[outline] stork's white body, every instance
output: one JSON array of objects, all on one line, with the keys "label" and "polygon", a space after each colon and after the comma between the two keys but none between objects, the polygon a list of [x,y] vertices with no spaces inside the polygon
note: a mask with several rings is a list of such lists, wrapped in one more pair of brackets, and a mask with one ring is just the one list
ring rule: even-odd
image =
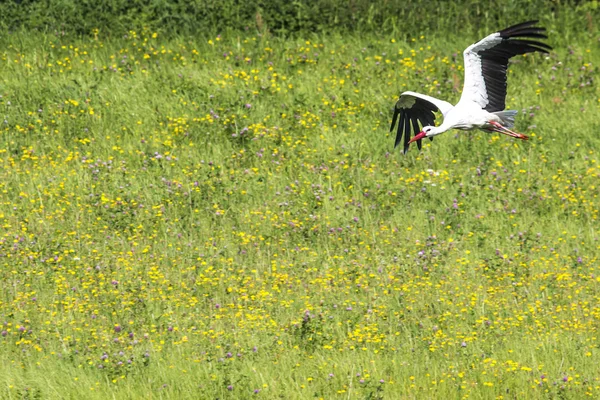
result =
[{"label": "stork's white body", "polygon": [[443,123],[437,128],[442,128],[446,130],[453,129],[458,129],[467,130],[475,128],[480,128],[487,124],[488,121],[492,114],[468,105],[464,103],[458,103],[456,107],[452,109],[444,119]]},{"label": "stork's white body", "polygon": [[[538,41],[523,38],[547,38],[543,33],[545,29],[534,26],[538,21],[528,21],[491,34],[464,50],[465,76],[463,90],[460,100],[455,106],[445,101],[426,95],[409,91],[402,93],[395,107],[391,131],[398,120],[398,131],[395,144],[398,145],[404,136],[404,151],[408,151],[408,145],[415,140],[421,149],[421,139],[427,137],[431,139],[435,136],[451,129],[471,130],[476,129],[498,132],[520,139],[527,139],[527,136],[511,131],[516,113],[512,110],[504,110],[507,84],[506,75],[508,61],[512,56],[534,52],[547,52],[551,47]],[[435,111],[443,113],[443,123],[434,127]],[[411,124],[414,132],[414,138],[410,138]],[[424,128],[419,133],[419,124]]]},{"label": "stork's white body", "polygon": [[500,123],[501,121],[498,115],[486,111],[482,109],[476,104],[468,100],[462,100],[444,116],[443,123],[437,128],[441,128],[445,131],[451,129],[471,130],[478,128],[489,128],[489,122],[495,122]]}]

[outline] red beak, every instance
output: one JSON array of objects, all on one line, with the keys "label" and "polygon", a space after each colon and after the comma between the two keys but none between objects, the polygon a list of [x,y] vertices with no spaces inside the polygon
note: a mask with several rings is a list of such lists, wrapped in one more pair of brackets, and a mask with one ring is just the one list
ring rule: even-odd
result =
[{"label": "red beak", "polygon": [[422,131],[415,136],[411,139],[409,140],[409,144],[418,140],[420,140],[426,137],[426,133]]}]

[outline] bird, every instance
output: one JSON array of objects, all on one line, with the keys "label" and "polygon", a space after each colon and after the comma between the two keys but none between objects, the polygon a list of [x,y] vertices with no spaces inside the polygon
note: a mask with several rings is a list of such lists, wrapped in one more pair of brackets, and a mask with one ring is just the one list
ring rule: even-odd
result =
[{"label": "bird", "polygon": [[[507,92],[507,68],[509,59],[515,56],[534,52],[547,53],[553,48],[547,44],[533,39],[548,39],[545,28],[536,26],[538,20],[532,20],[514,25],[491,34],[466,48],[463,53],[464,59],[464,83],[461,97],[455,106],[448,102],[426,95],[410,91],[403,92],[395,104],[390,133],[398,124],[394,148],[403,142],[403,154],[407,152],[411,143],[416,142],[419,150],[422,146],[421,140],[428,137],[431,141],[436,136],[451,129],[469,130],[480,129],[489,132],[497,132],[517,139],[528,140],[527,136],[510,130],[514,125],[516,110],[505,110],[505,100]],[[435,126],[435,112],[441,112],[444,120],[439,126]],[[411,139],[411,124],[414,135]]]}]

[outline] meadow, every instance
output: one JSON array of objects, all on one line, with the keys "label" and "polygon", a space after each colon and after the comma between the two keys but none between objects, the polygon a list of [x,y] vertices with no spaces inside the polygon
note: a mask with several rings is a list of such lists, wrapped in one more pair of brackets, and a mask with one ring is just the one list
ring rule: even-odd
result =
[{"label": "meadow", "polygon": [[582,34],[574,38],[554,26],[549,32],[552,54],[520,56],[510,65],[508,107],[519,111],[515,130],[531,136],[527,143],[484,132],[449,132],[403,155],[388,131],[394,103],[402,90],[414,90],[457,102],[462,86],[462,50],[481,36],[463,35],[415,36],[408,40],[382,34],[276,37],[254,31],[206,38],[164,37],[150,30],[114,37],[16,31],[0,35],[0,290],[0,398],[7,399],[209,399],[434,399],[574,399],[600,397],[599,339],[600,307],[599,194],[600,98],[596,75],[600,64],[599,37]]}]

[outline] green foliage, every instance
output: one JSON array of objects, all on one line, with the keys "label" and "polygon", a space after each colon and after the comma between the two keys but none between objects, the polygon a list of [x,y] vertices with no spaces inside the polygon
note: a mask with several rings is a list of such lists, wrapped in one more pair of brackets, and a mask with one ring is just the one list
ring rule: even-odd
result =
[{"label": "green foliage", "polygon": [[443,3],[421,0],[410,1],[400,0],[390,0],[375,2],[364,0],[295,0],[250,1],[228,0],[219,1],[205,0],[109,0],[105,1],[83,0],[8,0],[0,4],[0,26],[7,30],[24,29],[39,29],[45,31],[67,32],[88,35],[98,28],[105,34],[120,36],[131,30],[139,31],[144,28],[154,31],[159,30],[166,34],[184,34],[203,35],[233,31],[269,32],[280,35],[299,34],[318,32],[383,32],[408,37],[417,33],[444,32],[486,31],[518,21],[539,18],[553,27],[568,26],[577,33],[597,29],[598,12],[597,1],[569,1],[547,0],[494,2],[477,0],[463,0]]},{"label": "green foliage", "polygon": [[[462,83],[462,49],[478,37],[467,33],[400,38],[398,34],[309,34],[286,38],[255,31],[197,38],[184,35],[169,37],[128,25],[154,14],[121,10],[124,37],[105,31],[85,37],[54,32],[24,31],[0,35],[0,395],[1,399],[209,398],[232,399],[289,399],[506,398],[531,399],[599,397],[599,279],[600,157],[597,37],[576,26],[549,20],[552,54],[518,57],[510,64],[508,107],[519,111],[515,130],[531,136],[527,143],[483,132],[449,132],[404,155],[393,148],[394,134],[388,132],[392,108],[400,92],[409,89],[457,101]],[[575,22],[580,11],[574,10],[563,19]],[[96,7],[95,3],[72,3],[69,7]],[[102,3],[113,11],[124,2]],[[470,29],[485,29],[472,19]]]}]

